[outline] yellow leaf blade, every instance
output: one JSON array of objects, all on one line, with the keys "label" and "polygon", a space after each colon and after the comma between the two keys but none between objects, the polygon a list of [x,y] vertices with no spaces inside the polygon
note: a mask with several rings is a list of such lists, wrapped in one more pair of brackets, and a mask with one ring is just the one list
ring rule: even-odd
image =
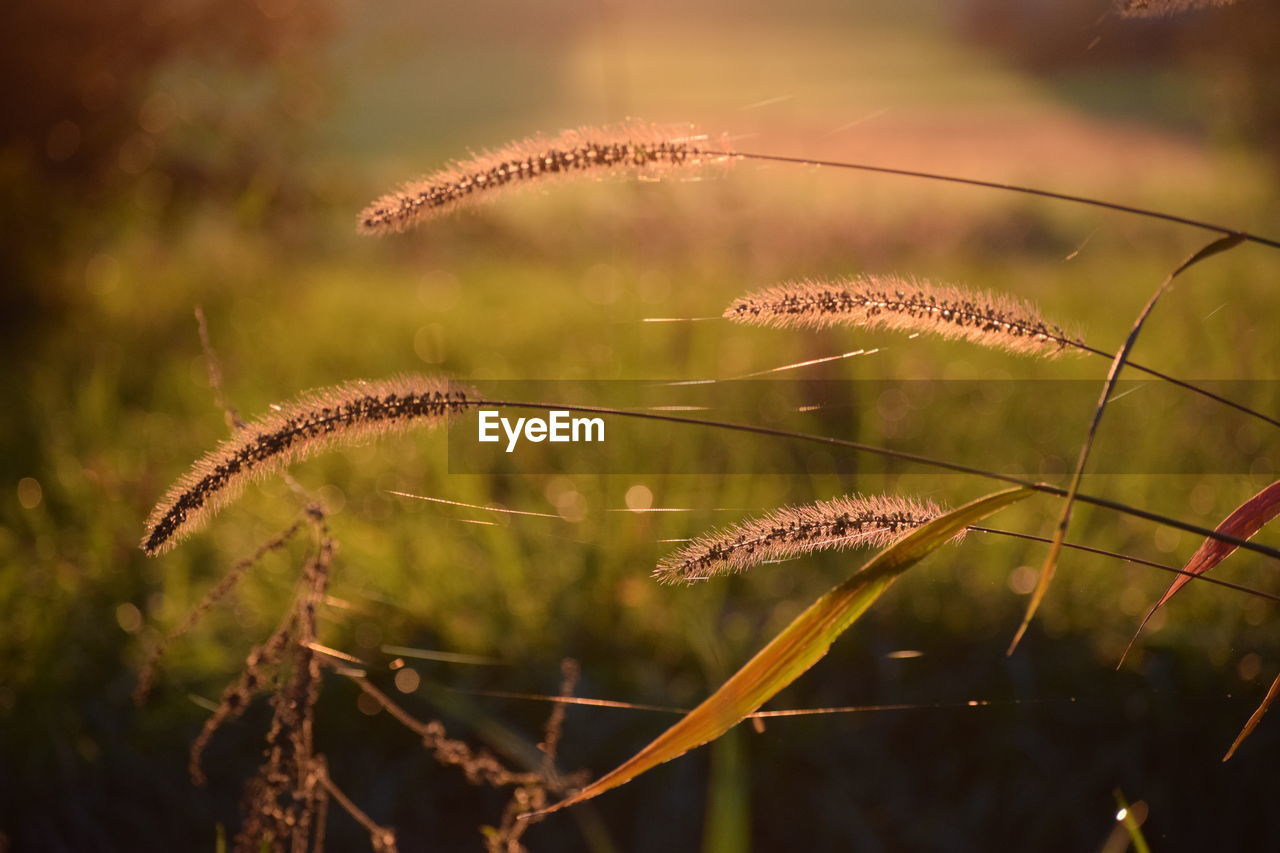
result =
[{"label": "yellow leaf blade", "polygon": [[646,771],[719,737],[753,712],[824,656],[836,638],[865,612],[900,574],[949,540],[960,530],[1033,493],[1031,489],[1019,488],[995,493],[960,507],[928,523],[874,556],[855,574],[822,596],[783,630],[711,696],[626,762],[569,798],[525,817],[544,815],[584,801],[627,782]]}]

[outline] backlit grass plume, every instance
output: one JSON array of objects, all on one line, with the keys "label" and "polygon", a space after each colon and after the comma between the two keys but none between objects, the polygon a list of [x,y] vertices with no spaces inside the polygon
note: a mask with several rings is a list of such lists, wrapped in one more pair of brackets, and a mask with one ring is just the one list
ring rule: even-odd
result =
[{"label": "backlit grass plume", "polygon": [[916,528],[944,514],[945,510],[929,501],[897,497],[853,495],[799,506],[781,508],[759,518],[746,521],[699,537],[659,562],[653,574],[661,582],[687,582],[742,571],[767,561],[780,560],[815,551],[865,546],[878,547],[890,544]]},{"label": "backlit grass plume", "polygon": [[[783,284],[736,299],[725,311],[723,317],[742,324],[786,328],[819,329],[839,325],[904,332],[914,335],[927,333],[962,340],[1015,353],[1053,357],[1068,349],[1112,360],[1115,354],[1093,346],[1058,326],[1047,323],[1032,304],[1006,296],[889,275],[873,275],[831,281],[807,280]],[[1201,387],[1132,361],[1129,367],[1280,428],[1280,420]]]},{"label": "backlit grass plume", "polygon": [[372,202],[359,216],[358,231],[368,234],[399,232],[477,199],[486,198],[505,188],[545,181],[552,178],[595,173],[628,172],[653,178],[675,167],[693,166],[711,160],[725,160],[730,154],[719,145],[709,145],[705,137],[696,135],[690,126],[669,127],[633,121],[609,127],[568,130],[553,138],[535,136],[468,159],[455,162],[438,171],[404,185]]},{"label": "backlit grass plume", "polygon": [[155,556],[171,548],[180,539],[200,528],[208,518],[239,495],[244,486],[292,463],[338,445],[349,445],[386,433],[433,426],[474,404],[475,395],[451,386],[447,379],[409,375],[376,382],[356,381],[311,392],[246,425],[235,436],[201,458],[168,491],[149,515],[141,547],[149,555]]},{"label": "backlit grass plume", "polygon": [[1198,10],[1232,5],[1236,0],[1116,0],[1115,9],[1122,17],[1143,18],[1168,16]]},{"label": "backlit grass plume", "polygon": [[738,298],[724,311],[724,317],[738,323],[781,328],[804,328],[819,329],[840,325],[914,333],[928,333],[1025,354],[1055,357],[1065,348],[1078,346],[1078,342],[1060,327],[1048,324],[1031,304],[1010,297],[970,291],[958,287],[887,275],[874,275],[834,281],[806,280],[779,285]]}]

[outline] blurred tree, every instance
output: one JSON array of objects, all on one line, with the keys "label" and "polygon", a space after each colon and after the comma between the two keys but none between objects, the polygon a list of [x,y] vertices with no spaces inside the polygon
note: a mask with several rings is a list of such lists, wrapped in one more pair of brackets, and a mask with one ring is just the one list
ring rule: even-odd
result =
[{"label": "blurred tree", "polygon": [[[16,0],[0,5],[0,73],[7,82],[0,101],[0,339],[19,344],[21,332],[57,315],[57,308],[68,297],[63,265],[130,208],[126,199],[140,188],[163,201],[181,198],[184,187],[243,182],[243,166],[280,142],[280,133],[257,135],[251,142],[228,132],[219,98],[210,91],[204,105],[164,90],[159,83],[164,74],[178,67],[197,67],[207,72],[245,70],[271,78],[270,89],[278,95],[268,106],[286,119],[297,116],[308,94],[297,72],[314,44],[331,29],[327,3],[275,0]],[[195,128],[218,135],[233,153],[218,160],[184,158],[175,140]]]},{"label": "blurred tree", "polygon": [[1280,80],[1280,6],[1268,0],[1251,0],[1221,10],[1215,15],[1199,15],[1201,28],[1182,31],[1182,41],[1193,56],[1216,72],[1215,106],[1228,126],[1239,129],[1269,155],[1275,168],[1280,169],[1280,98],[1276,95]]},{"label": "blurred tree", "polygon": [[1280,80],[1280,5],[1266,0],[1245,0],[1235,5],[1156,19],[1122,19],[1112,13],[1113,0],[960,0],[956,22],[966,37],[1010,56],[1022,66],[1046,75],[1104,67],[1181,69],[1195,75],[1202,83],[1196,92],[1196,119],[1200,128],[1254,145],[1280,167],[1280,100],[1275,97],[1276,82]]}]

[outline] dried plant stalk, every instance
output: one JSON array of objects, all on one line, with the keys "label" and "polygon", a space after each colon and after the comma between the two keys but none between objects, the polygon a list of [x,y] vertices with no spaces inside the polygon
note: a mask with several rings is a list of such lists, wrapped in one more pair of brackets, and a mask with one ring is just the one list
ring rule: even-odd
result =
[{"label": "dried plant stalk", "polygon": [[875,275],[832,281],[805,280],[783,284],[738,298],[724,311],[724,317],[738,323],[781,328],[824,328],[840,325],[914,333],[929,333],[1017,353],[1053,357],[1067,348],[1079,348],[1080,342],[1058,326],[1047,323],[1031,304],[1008,297],[889,275]]},{"label": "dried plant stalk", "polygon": [[1119,16],[1133,18],[1148,18],[1169,16],[1187,12],[1231,5],[1236,0],[1116,0],[1115,9]]},{"label": "dried plant stalk", "polygon": [[[320,850],[319,845],[310,843],[324,831],[314,823],[327,796],[316,773],[323,760],[314,750],[315,707],[320,692],[321,665],[315,646],[317,608],[328,587],[336,545],[322,519],[316,519],[317,551],[304,570],[297,594],[283,628],[283,648],[278,655],[277,687],[271,698],[272,720],[266,738],[263,763],[245,789],[242,805],[246,815],[234,842],[235,853],[246,853]],[[207,745],[209,728],[201,733]],[[199,758],[193,748],[193,763]]]},{"label": "dried plant stalk", "polygon": [[712,146],[689,125],[675,128],[633,121],[609,127],[569,130],[550,140],[540,136],[513,143],[470,159],[458,161],[436,172],[406,184],[372,202],[358,217],[358,231],[368,234],[398,232],[448,212],[472,200],[491,197],[501,189],[544,181],[551,178],[593,173],[628,172],[649,177],[659,177],[672,168],[724,160],[731,154],[720,142]]},{"label": "dried plant stalk", "polygon": [[[331,797],[369,833],[370,846],[375,853],[397,853],[398,849],[395,831],[377,823],[361,809],[333,782],[323,759],[317,758],[314,773],[327,795]],[[323,852],[323,835],[319,834],[323,827],[323,821],[317,820],[318,836],[311,850]],[[327,797],[318,801],[322,805],[327,805]]]},{"label": "dried plant stalk", "polygon": [[233,590],[247,572],[258,564],[268,553],[283,549],[301,528],[305,519],[300,518],[280,534],[259,546],[252,555],[235,563],[177,627],[171,630],[153,647],[141,669],[133,695],[135,704],[143,705],[153,684],[160,661],[171,644],[192,629],[211,608]]},{"label": "dried plant stalk", "polygon": [[202,786],[206,780],[202,765],[204,753],[213,736],[224,724],[241,716],[257,692],[269,679],[271,670],[280,664],[290,639],[288,621],[265,642],[253,648],[246,659],[245,665],[237,681],[225,688],[215,711],[205,722],[189,750],[188,771],[194,783]]},{"label": "dried plant stalk", "polygon": [[[512,787],[512,796],[497,827],[482,827],[488,853],[528,853],[521,841],[523,835],[537,819],[521,819],[529,812],[546,807],[548,792],[563,794],[586,783],[586,774],[581,771],[564,776],[556,770],[556,756],[564,722],[564,705],[557,704],[546,724],[543,741],[537,746],[543,757],[539,767],[526,771],[510,770],[489,751],[474,749],[463,741],[448,737],[443,724],[436,720],[424,722],[415,717],[369,681],[366,676],[346,673],[362,692],[400,723],[420,737],[424,747],[434,754],[440,764],[459,768],[470,783],[496,788]],[[570,696],[579,677],[577,662],[566,658],[562,663],[561,697]]]},{"label": "dried plant stalk", "polygon": [[182,538],[199,528],[215,513],[238,496],[245,485],[298,460],[338,445],[349,445],[387,433],[422,426],[431,427],[473,405],[475,394],[452,387],[446,379],[408,375],[377,382],[356,381],[312,392],[247,425],[242,431],[196,462],[190,471],[173,485],[149,515],[141,548],[151,557],[167,551]]},{"label": "dried plant stalk", "polygon": [[885,546],[944,513],[944,509],[929,501],[889,496],[852,496],[775,510],[767,515],[701,536],[660,561],[653,574],[660,582],[688,582],[741,571],[767,561],[784,559],[814,551],[869,546]]},{"label": "dried plant stalk", "polygon": [[435,720],[423,722],[414,717],[363,676],[351,678],[360,689],[399,722],[419,736],[424,747],[433,753],[440,764],[459,768],[471,784],[499,787],[523,785],[537,782],[542,778],[537,771],[520,772],[509,769],[488,750],[475,750],[463,741],[448,737],[443,723]]},{"label": "dried plant stalk", "polygon": [[[208,719],[190,748],[189,771],[197,785],[205,782],[201,761],[209,742],[223,724],[242,715],[257,692],[272,681],[278,669],[295,657],[292,675],[286,679],[279,679],[272,702],[276,707],[275,728],[282,713],[310,715],[318,685],[313,650],[307,645],[315,641],[317,606],[328,586],[330,571],[337,545],[330,535],[323,513],[314,507],[307,514],[317,538],[316,552],[307,562],[293,602],[283,621],[266,641],[251,650],[238,680],[225,689],[217,708]],[[302,730],[298,724],[285,727],[293,731]],[[309,744],[310,722],[305,727]]]}]

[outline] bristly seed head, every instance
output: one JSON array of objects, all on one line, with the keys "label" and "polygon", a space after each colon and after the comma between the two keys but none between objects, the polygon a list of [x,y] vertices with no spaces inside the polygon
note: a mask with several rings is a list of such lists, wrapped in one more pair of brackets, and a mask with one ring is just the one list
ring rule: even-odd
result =
[{"label": "bristly seed head", "polygon": [[490,196],[497,190],[555,177],[594,172],[626,170],[651,176],[660,175],[668,168],[689,166],[710,161],[722,161],[732,155],[721,143],[713,144],[687,126],[678,130],[634,121],[611,127],[579,129],[565,132],[553,139],[538,137],[511,144],[474,158],[456,162],[439,171],[407,184],[371,203],[358,217],[358,230],[365,234],[400,232],[427,219],[441,215],[470,200]]},{"label": "bristly seed head", "polygon": [[1169,16],[1187,12],[1231,5],[1236,0],[1115,0],[1114,8],[1121,17],[1140,18],[1147,18]]},{"label": "bristly seed head", "polygon": [[869,546],[885,546],[944,513],[944,509],[929,501],[888,496],[852,496],[780,509],[767,515],[701,536],[659,561],[653,575],[661,582],[688,582],[741,571],[767,561],[785,559],[814,551]]},{"label": "bristly seed head", "polygon": [[823,328],[840,325],[914,333],[930,333],[1014,352],[1053,357],[1066,348],[1079,348],[1082,343],[1059,327],[1046,323],[1032,305],[1011,298],[881,274],[831,282],[810,280],[783,284],[736,299],[722,315],[737,323],[782,328]]},{"label": "bristly seed head", "polygon": [[141,547],[151,557],[173,548],[178,540],[199,528],[213,514],[236,497],[247,483],[336,445],[350,444],[382,434],[433,425],[476,404],[476,394],[453,387],[445,379],[408,375],[377,382],[353,382],[312,392],[245,426],[239,433],[200,459],[170,489],[150,513]]}]

